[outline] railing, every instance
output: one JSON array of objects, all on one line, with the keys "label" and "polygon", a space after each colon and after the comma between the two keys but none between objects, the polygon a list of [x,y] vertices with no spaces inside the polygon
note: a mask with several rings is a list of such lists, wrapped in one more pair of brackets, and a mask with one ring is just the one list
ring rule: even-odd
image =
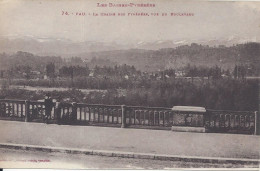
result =
[{"label": "railing", "polygon": [[7,117],[11,118],[15,120],[24,120],[26,111],[25,110],[25,101],[19,100],[0,100],[0,117]]},{"label": "railing", "polygon": [[131,125],[138,125],[151,126],[170,127],[174,125],[175,126],[186,126],[199,127],[203,126],[204,121],[203,118],[204,113],[189,111],[190,112],[178,111],[174,111],[170,108],[153,107],[131,106],[127,106],[126,109],[126,124]]},{"label": "railing", "polygon": [[[34,121],[44,121],[46,118],[45,106],[46,106],[44,102],[35,101],[19,100],[0,100],[0,117],[3,119],[19,120]],[[51,114],[49,119],[54,119],[54,110],[52,110],[50,114]]]},{"label": "railing", "polygon": [[243,111],[238,111],[240,112],[234,111],[222,111],[212,110],[208,110],[207,112],[205,125],[206,128],[214,132],[227,132],[231,131],[236,132],[245,132],[254,133],[256,124],[255,122],[256,120],[257,112]]},{"label": "railing", "polygon": [[28,104],[29,113],[28,116],[30,117],[28,117],[30,121],[38,120],[46,118],[45,117],[45,106],[44,102],[31,101],[27,101],[26,104]]},{"label": "railing", "polygon": [[116,105],[89,104],[77,103],[63,103],[47,101],[42,102],[36,101],[12,100],[0,100],[0,119],[27,121],[36,122],[45,122],[63,124],[100,125],[106,126],[108,125],[122,127],[128,127],[159,128],[169,129],[173,126],[204,127],[210,132],[229,132],[234,133],[257,134],[259,122],[258,121],[257,112],[245,111],[238,111],[240,112],[232,111],[208,110],[205,112],[183,111],[174,111],[170,108],[134,106]]},{"label": "railing", "polygon": [[71,103],[73,104],[66,103],[62,103],[59,105],[60,111],[60,121],[64,123],[68,123],[72,121],[74,123],[99,123],[116,124],[120,124],[122,123],[121,112],[121,106],[117,105],[101,105],[77,103]]},{"label": "railing", "polygon": [[166,127],[173,123],[172,115],[173,116],[172,112],[170,108],[161,108],[151,107],[131,106],[126,106],[125,109],[126,113],[125,118],[126,116],[126,124],[129,125],[134,125],[153,126],[161,126]]}]

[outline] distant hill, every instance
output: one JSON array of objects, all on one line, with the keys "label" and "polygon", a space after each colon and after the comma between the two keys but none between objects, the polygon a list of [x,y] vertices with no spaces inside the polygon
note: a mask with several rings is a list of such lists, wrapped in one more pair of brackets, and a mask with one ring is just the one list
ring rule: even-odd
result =
[{"label": "distant hill", "polygon": [[3,70],[11,68],[19,65],[22,66],[28,66],[32,68],[33,70],[44,71],[47,63],[54,62],[57,66],[62,64],[63,62],[63,61],[61,57],[51,56],[38,56],[31,53],[18,51],[17,53],[9,55],[9,54],[4,53],[0,54],[0,70],[4,69]]},{"label": "distant hill", "polygon": [[148,42],[142,41],[136,41],[130,42],[119,40],[113,42],[91,41],[76,42],[71,40],[65,39],[45,38],[41,38],[30,36],[15,36],[11,37],[5,36],[0,36],[0,53],[15,53],[18,51],[29,52],[41,56],[60,56],[64,57],[81,56],[87,53],[96,52],[110,51],[121,50],[138,49],[151,50],[156,50],[170,48],[176,48],[180,46],[187,45],[194,43],[200,44],[204,46],[209,45],[207,46],[213,47],[217,46],[222,45],[229,47],[237,44],[241,44],[247,42],[251,41],[246,39],[242,39],[233,36],[222,39],[216,39],[206,40],[202,39],[198,40],[187,40],[183,39],[177,40],[160,40]]},{"label": "distant hill", "polygon": [[42,39],[37,39],[29,37],[16,38],[12,39],[0,37],[0,54],[1,52],[10,53],[14,53],[18,51],[28,52],[32,53],[36,55],[45,56],[56,56],[69,57],[77,55],[81,53],[88,52],[93,52],[111,50],[125,49],[127,48],[122,45],[118,45],[117,43],[111,42],[107,43],[103,42],[88,41],[82,42],[73,42],[69,40],[64,39],[60,40],[54,39],[47,39],[40,38]]},{"label": "distant hill", "polygon": [[[236,65],[243,64],[260,68],[260,43],[245,43],[227,47],[223,45],[213,47],[193,43],[190,45],[182,45],[175,48],[165,48],[157,50],[132,49],[120,50],[114,50],[82,53],[77,56],[83,58],[77,63],[83,65],[88,64],[90,68],[98,65],[109,65],[107,66],[126,64],[135,66],[136,69],[143,71],[156,71],[171,68],[180,68],[188,64],[200,66],[213,66],[217,65],[225,69],[232,69]],[[70,65],[70,63],[66,63],[62,57],[52,56],[41,56],[26,52],[19,52],[9,55],[11,54],[4,53],[0,54],[0,68],[6,68],[17,65],[28,65],[34,69],[40,68],[43,69],[48,62],[55,62],[56,66],[67,64],[65,65]]]},{"label": "distant hill", "polygon": [[157,50],[147,50],[139,49],[119,50],[113,51],[95,52],[82,54],[81,57],[86,58],[92,58],[94,57],[98,59],[106,60],[108,59],[119,64],[123,64],[134,65],[138,69],[144,71],[154,71],[161,70],[169,68],[179,68],[184,66],[188,64],[192,65],[203,66],[213,66],[218,65],[225,69],[232,68],[236,65],[243,64],[252,65],[260,67],[260,43],[250,43],[240,44],[228,47],[222,45],[217,47],[210,47],[206,45],[201,45],[193,43],[190,45],[183,45],[176,48],[168,48]]}]

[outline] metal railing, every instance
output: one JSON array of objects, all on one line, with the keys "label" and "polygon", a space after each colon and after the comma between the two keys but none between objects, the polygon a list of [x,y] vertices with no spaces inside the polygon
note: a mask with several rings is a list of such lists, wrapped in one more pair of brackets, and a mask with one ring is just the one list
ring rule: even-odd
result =
[{"label": "metal railing", "polygon": [[233,133],[256,134],[258,129],[259,121],[258,113],[250,111],[232,111],[210,110],[206,110],[206,112],[184,111],[175,111],[170,108],[134,106],[116,105],[91,104],[77,103],[44,102],[21,100],[0,100],[0,119],[17,120],[29,122],[45,122],[63,124],[77,124],[86,125],[97,124],[106,126],[107,125],[127,127],[161,128],[170,128],[174,126],[203,127],[210,132],[229,132]]}]

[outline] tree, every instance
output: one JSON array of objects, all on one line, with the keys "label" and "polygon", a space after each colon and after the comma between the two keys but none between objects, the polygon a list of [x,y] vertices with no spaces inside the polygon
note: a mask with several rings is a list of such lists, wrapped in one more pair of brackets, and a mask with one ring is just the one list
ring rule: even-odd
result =
[{"label": "tree", "polygon": [[[50,63],[46,65],[46,75],[51,78],[52,85],[53,84],[54,84],[55,70],[55,64],[54,63]],[[52,86],[50,84],[49,82],[49,86]]]},{"label": "tree", "polygon": [[46,75],[51,78],[54,78],[55,76],[55,64],[53,63],[48,63],[46,66]]}]

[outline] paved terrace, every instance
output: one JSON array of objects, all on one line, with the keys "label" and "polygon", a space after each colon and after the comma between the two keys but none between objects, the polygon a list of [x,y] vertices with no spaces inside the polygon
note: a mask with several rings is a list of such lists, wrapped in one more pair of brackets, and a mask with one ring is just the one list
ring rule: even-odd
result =
[{"label": "paved terrace", "polygon": [[175,132],[163,130],[134,129],[126,128],[97,127],[95,126],[77,126],[61,125],[38,123],[30,123],[11,121],[0,121],[0,143],[7,143],[33,145],[70,148],[74,148],[98,150],[104,150],[124,152],[150,153],[157,154],[177,155],[186,156],[211,157],[240,158],[259,159],[260,151],[260,136],[250,135],[228,134],[204,133]]}]

